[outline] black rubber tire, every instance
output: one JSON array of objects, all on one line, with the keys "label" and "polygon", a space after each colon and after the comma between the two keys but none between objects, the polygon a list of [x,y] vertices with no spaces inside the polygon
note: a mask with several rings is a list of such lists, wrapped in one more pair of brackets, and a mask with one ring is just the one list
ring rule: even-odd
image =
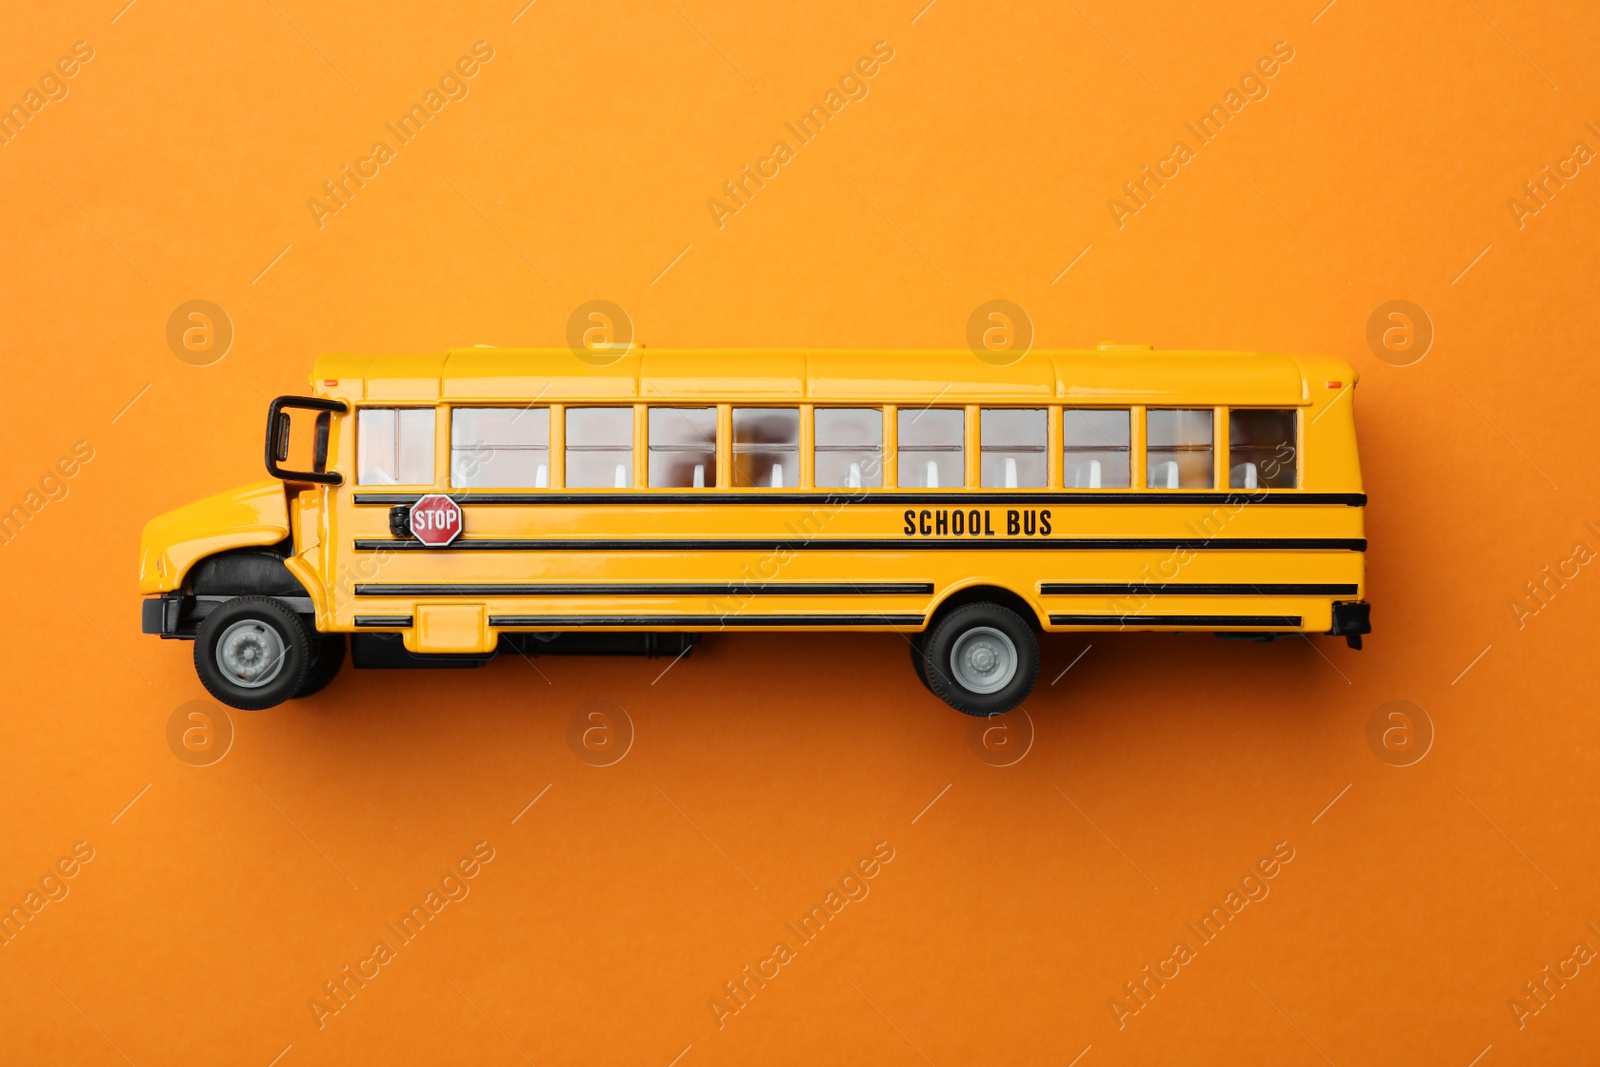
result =
[{"label": "black rubber tire", "polygon": [[345,661],[347,642],[345,634],[330,634],[314,637],[311,642],[312,664],[301,686],[293,695],[294,699],[309,697],[325,688],[337,676]]},{"label": "black rubber tire", "polygon": [[[1039,672],[1040,655],[1033,627],[1012,609],[993,603],[977,602],[955,608],[936,621],[926,634],[924,676],[931,691],[955,709],[969,715],[986,717],[1001,714],[1021,704],[1033,688]],[[951,653],[960,636],[975,627],[989,627],[999,631],[1011,640],[1017,655],[1016,671],[1008,684],[993,693],[980,693],[966,688],[957,679],[951,667]]]},{"label": "black rubber tire", "polygon": [[[195,642],[194,659],[197,673],[203,685],[217,700],[236,709],[252,711],[274,707],[297,694],[312,666],[310,635],[300,617],[278,601],[265,596],[241,596],[223,602],[208,615],[200,625]],[[275,629],[284,646],[283,667],[271,681],[259,687],[251,688],[235,684],[217,661],[217,642],[230,626],[241,621],[255,621]]]},{"label": "black rubber tire", "polygon": [[928,630],[910,635],[909,643],[912,665],[917,678],[925,688],[932,694],[933,690],[927,676],[926,641]]}]

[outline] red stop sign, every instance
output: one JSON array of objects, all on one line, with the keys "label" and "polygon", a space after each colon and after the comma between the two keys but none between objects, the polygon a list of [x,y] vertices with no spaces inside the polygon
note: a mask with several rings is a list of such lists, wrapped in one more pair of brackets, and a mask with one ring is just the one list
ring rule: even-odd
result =
[{"label": "red stop sign", "polygon": [[413,536],[423,544],[432,547],[446,547],[459,536],[463,528],[463,512],[459,505],[449,497],[441,494],[429,494],[422,497],[411,507],[409,521]]}]

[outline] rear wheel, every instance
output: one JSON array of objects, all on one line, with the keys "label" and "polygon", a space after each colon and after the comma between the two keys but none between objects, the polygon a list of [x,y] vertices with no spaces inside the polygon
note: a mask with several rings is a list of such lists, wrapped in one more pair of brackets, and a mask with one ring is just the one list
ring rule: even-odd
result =
[{"label": "rear wheel", "polygon": [[1022,702],[1033,688],[1039,669],[1039,650],[1032,628],[1016,611],[994,603],[980,602],[959,606],[938,620],[928,631],[925,642],[922,673],[930,690],[957,710],[970,715],[991,716],[1007,712]]},{"label": "rear wheel", "polygon": [[262,710],[274,706],[299,693],[312,666],[311,642],[305,626],[298,615],[273,598],[243,595],[224,602],[207,616],[198,629],[194,652],[197,674],[208,691],[222,703],[241,710]]},{"label": "rear wheel", "polygon": [[917,678],[925,688],[932,692],[932,688],[927,678],[926,643],[928,632],[912,634],[909,639],[911,660]]},{"label": "rear wheel", "polygon": [[344,634],[329,634],[313,638],[311,642],[312,662],[305,679],[292,696],[296,699],[308,697],[322,690],[335,678],[344,664],[347,642]]}]

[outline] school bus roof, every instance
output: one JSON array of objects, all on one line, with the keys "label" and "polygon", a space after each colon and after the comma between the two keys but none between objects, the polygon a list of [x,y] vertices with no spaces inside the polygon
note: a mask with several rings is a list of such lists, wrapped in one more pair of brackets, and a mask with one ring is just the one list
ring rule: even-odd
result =
[{"label": "school bus roof", "polygon": [[1312,379],[1356,380],[1354,368],[1340,359],[1277,354],[1113,348],[1078,351],[1033,351],[1010,365],[993,365],[966,350],[812,350],[790,349],[680,350],[634,348],[605,365],[594,365],[566,349],[529,350],[479,347],[422,355],[323,355],[316,360],[311,380],[319,393],[353,400],[415,402],[532,400],[617,402],[662,400],[691,403],[786,401],[802,402],[943,403],[1029,402],[1300,405],[1308,400]]}]

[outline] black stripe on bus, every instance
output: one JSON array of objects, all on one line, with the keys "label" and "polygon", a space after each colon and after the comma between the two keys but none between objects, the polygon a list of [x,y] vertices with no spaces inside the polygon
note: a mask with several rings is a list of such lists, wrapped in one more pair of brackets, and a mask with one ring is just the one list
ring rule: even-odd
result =
[{"label": "black stripe on bus", "polygon": [[382,584],[368,583],[354,585],[355,595],[421,597],[446,596],[671,596],[826,595],[932,595],[936,586],[931,582],[887,583],[785,582],[764,585],[732,583],[504,584]]},{"label": "black stripe on bus", "polygon": [[[598,504],[808,504],[866,503],[887,506],[909,505],[1026,504],[1261,504],[1366,506],[1367,498],[1363,493],[1304,492],[1296,490],[1260,491],[1254,494],[1220,490],[1203,492],[1143,491],[1046,491],[1028,492],[996,491],[978,492],[962,491],[901,493],[893,490],[853,490],[843,487],[830,491],[798,492],[724,492],[713,489],[690,493],[653,490],[577,492],[555,491],[513,492],[454,492],[445,494],[461,505]],[[427,493],[357,492],[352,496],[356,505],[411,505]]]},{"label": "black stripe on bus", "polygon": [[1212,539],[1154,538],[1012,538],[990,537],[933,539],[908,537],[901,539],[821,538],[800,542],[778,539],[648,539],[460,538],[445,546],[431,547],[412,539],[355,539],[353,548],[363,551],[402,550],[465,551],[586,551],[609,552],[650,551],[776,551],[780,550],[887,551],[956,549],[1108,550],[1333,550],[1366,551],[1367,541],[1361,538],[1216,538]]},{"label": "black stripe on bus", "polygon": [[372,627],[410,627],[414,621],[411,615],[384,616],[372,615],[357,615],[354,620],[354,625],[359,628]]},{"label": "black stripe on bus", "polygon": [[576,627],[619,627],[646,628],[662,626],[705,626],[709,627],[778,626],[836,627],[847,626],[920,626],[925,621],[922,614],[862,615],[828,614],[816,615],[765,615],[731,614],[725,616],[703,614],[697,615],[575,616],[490,616],[490,626],[550,629],[568,629]]},{"label": "black stripe on bus", "polygon": [[1051,625],[1082,626],[1107,626],[1126,627],[1130,625],[1149,626],[1207,626],[1300,627],[1302,616],[1242,615],[1098,615],[1050,614],[1049,618]]},{"label": "black stripe on bus", "polygon": [[1039,585],[1040,594],[1047,595],[1245,595],[1319,596],[1356,595],[1359,586],[1353,584],[1330,584],[1308,583],[1297,584],[1207,583],[1174,583],[1153,585],[1141,583],[1090,583],[1044,582]]}]

